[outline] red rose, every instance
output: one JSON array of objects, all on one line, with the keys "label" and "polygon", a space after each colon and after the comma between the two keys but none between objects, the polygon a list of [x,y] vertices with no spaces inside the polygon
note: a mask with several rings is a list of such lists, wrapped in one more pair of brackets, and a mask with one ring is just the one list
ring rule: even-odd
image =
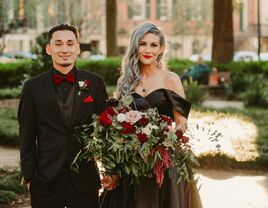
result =
[{"label": "red rose", "polygon": [[134,132],[135,131],[135,127],[131,124],[126,122],[123,122],[122,125],[123,129],[119,132],[122,134],[130,134]]},{"label": "red rose", "polygon": [[99,117],[98,119],[101,125],[106,126],[111,126],[112,122],[111,118],[110,120],[111,117],[105,112],[103,112]]},{"label": "red rose", "polygon": [[167,116],[161,115],[160,117],[162,121],[167,123],[169,125],[173,124],[172,123],[172,119]]},{"label": "red rose", "polygon": [[189,139],[190,138],[186,136],[182,136],[181,139],[182,143],[188,143]]},{"label": "red rose", "polygon": [[113,107],[108,107],[106,110],[107,113],[112,116],[116,115],[116,113]]},{"label": "red rose", "polygon": [[165,126],[163,129],[164,132],[169,132],[169,130],[170,130],[168,126]]},{"label": "red rose", "polygon": [[177,129],[175,133],[178,139],[181,139],[183,135],[183,132],[182,131],[178,129],[178,131]]},{"label": "red rose", "polygon": [[89,80],[84,80],[84,84],[85,88],[89,88],[90,82]]},{"label": "red rose", "polygon": [[138,133],[137,136],[140,143],[143,144],[145,142],[147,142],[148,138],[146,134],[142,133]]},{"label": "red rose", "polygon": [[138,120],[137,124],[143,127],[144,127],[149,123],[149,119],[145,117],[143,117],[139,120]]}]

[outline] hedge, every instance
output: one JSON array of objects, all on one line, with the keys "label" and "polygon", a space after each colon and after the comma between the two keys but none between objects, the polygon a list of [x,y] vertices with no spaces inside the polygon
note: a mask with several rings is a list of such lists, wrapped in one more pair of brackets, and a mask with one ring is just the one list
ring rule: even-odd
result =
[{"label": "hedge", "polygon": [[17,110],[9,109],[0,109],[0,124],[1,122],[0,129],[0,145],[9,146],[18,146],[18,127],[19,129],[17,118]]},{"label": "hedge", "polygon": [[[16,87],[22,84],[24,80],[35,75],[47,70],[41,68],[41,64],[37,61],[25,60],[20,61],[12,63],[0,63],[0,88]],[[77,61],[77,67],[81,69],[87,70],[98,74],[102,77],[107,85],[115,85],[120,73],[121,57],[115,57],[113,58],[108,58],[102,61],[92,61],[81,59]],[[237,74],[241,75],[246,74],[263,74],[268,78],[268,62],[232,62],[225,64],[220,64],[212,62],[205,62],[212,67],[216,67],[220,71],[229,71],[233,74]],[[168,68],[178,74],[182,74],[184,70],[196,63],[187,60],[171,59],[167,61]]]},{"label": "hedge", "polygon": [[21,173],[18,171],[11,172],[1,169],[0,170],[1,173],[0,178],[0,206],[1,208],[1,204],[6,205],[11,204],[16,198],[17,200],[18,195],[25,193],[27,191],[25,186],[21,185]]}]

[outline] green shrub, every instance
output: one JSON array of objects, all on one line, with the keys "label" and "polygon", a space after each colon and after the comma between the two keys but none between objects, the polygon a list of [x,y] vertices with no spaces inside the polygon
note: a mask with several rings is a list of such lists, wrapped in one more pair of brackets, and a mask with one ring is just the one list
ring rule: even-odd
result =
[{"label": "green shrub", "polygon": [[[5,63],[0,64],[0,88],[9,87],[9,88],[16,87],[22,84],[22,82],[30,77],[34,76],[50,69],[51,67],[50,57],[44,54],[44,51],[39,51],[40,56],[38,60],[34,61],[30,60],[22,60],[18,62],[12,63]],[[247,76],[247,74],[263,74],[264,77],[268,77],[268,62],[232,62],[225,64],[220,64],[212,62],[205,62],[211,67],[216,67],[220,71],[231,71],[231,85],[234,94],[237,92],[243,91],[246,87],[244,83],[243,77]],[[78,68],[93,72],[100,75],[104,80],[107,85],[116,85],[117,80],[120,75],[120,67],[122,59],[119,57],[114,58],[107,58],[106,60],[98,61],[93,61],[82,59],[77,60],[77,66]],[[180,75],[182,74],[184,70],[195,64],[195,63],[188,60],[171,59],[166,61],[169,69]],[[44,37],[39,44],[45,44],[42,42]]]},{"label": "green shrub", "polygon": [[187,100],[191,102],[193,104],[201,104],[205,99],[207,95],[207,94],[203,87],[200,85],[195,81],[190,80],[189,82],[185,81],[183,83]]},{"label": "green shrub", "polygon": [[15,146],[19,145],[18,144],[18,123],[17,119],[16,110],[8,109],[0,109],[0,124],[1,122],[0,129],[0,145]]},{"label": "green shrub", "polygon": [[10,191],[0,190],[0,204],[8,204],[15,200],[17,198],[17,194],[12,191]]},{"label": "green shrub", "polygon": [[12,191],[19,194],[21,193],[25,193],[26,191],[26,187],[21,185],[21,174],[19,172],[15,172],[0,178],[0,190],[11,191]]},{"label": "green shrub", "polygon": [[86,70],[97,74],[101,76],[104,80],[106,85],[116,85],[117,81],[120,75],[120,70],[119,70],[121,62],[121,59],[118,57],[114,57],[112,58],[108,58],[102,61],[95,61],[79,60],[77,63],[77,67],[80,69]]},{"label": "green shrub", "polygon": [[10,171],[4,169],[0,169],[0,204],[9,204],[17,198],[18,194],[21,194],[26,192],[26,186],[21,185],[21,173],[18,171],[14,171],[10,172]]},{"label": "green shrub", "polygon": [[188,60],[172,59],[171,59],[167,61],[167,65],[170,70],[173,71],[179,75],[181,75],[185,69],[187,69],[193,65],[197,63],[195,63],[193,62]]},{"label": "green shrub", "polygon": [[21,93],[21,89],[22,91],[21,87],[16,87],[18,88],[4,88],[0,89],[0,99],[6,99],[15,98],[19,98]]},{"label": "green shrub", "polygon": [[251,74],[244,77],[245,84],[246,88],[244,92],[241,93],[241,96],[247,106],[266,107],[268,107],[268,87],[267,80],[261,75],[255,75]]},{"label": "green shrub", "polygon": [[220,71],[229,71],[232,73],[243,73],[244,75],[248,73],[259,74],[264,74],[268,75],[268,63],[266,62],[238,62],[222,63],[218,63],[212,62],[208,64],[210,65],[217,68]]},{"label": "green shrub", "polygon": [[30,75],[34,76],[43,72],[51,68],[52,66],[52,62],[51,58],[46,52],[46,46],[48,42],[47,37],[48,33],[46,32],[42,32],[36,39],[36,44],[33,49],[34,53],[37,55],[37,59],[35,61],[34,59],[35,66],[31,71]]},{"label": "green shrub", "polygon": [[33,62],[30,60],[23,60],[21,61],[9,63],[0,63],[0,88],[9,87],[16,87],[22,84],[23,80],[24,80],[28,77],[27,75],[33,66]]}]

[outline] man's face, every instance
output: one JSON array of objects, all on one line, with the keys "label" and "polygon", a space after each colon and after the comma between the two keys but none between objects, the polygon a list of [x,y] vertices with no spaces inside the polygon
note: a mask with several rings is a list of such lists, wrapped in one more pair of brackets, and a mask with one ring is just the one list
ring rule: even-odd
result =
[{"label": "man's face", "polygon": [[53,33],[51,41],[47,44],[46,49],[47,55],[48,53],[51,57],[53,62],[53,65],[56,69],[64,67],[73,67],[74,64],[80,52],[80,49],[79,44],[73,32],[68,30],[61,30]]}]

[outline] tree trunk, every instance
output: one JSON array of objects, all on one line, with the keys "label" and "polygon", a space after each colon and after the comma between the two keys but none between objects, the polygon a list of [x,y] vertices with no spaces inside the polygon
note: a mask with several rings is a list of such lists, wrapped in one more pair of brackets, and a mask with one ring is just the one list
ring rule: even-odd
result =
[{"label": "tree trunk", "polygon": [[214,22],[213,31],[213,38],[212,55],[212,59],[217,62],[222,62],[224,63],[232,61],[233,57],[234,47],[233,24],[233,7],[232,0],[214,0],[213,17],[213,24]]},{"label": "tree trunk", "polygon": [[107,51],[107,55],[108,57],[112,56],[116,56],[118,55],[117,38],[117,32],[116,28],[117,24],[117,4],[116,0],[106,0],[106,37]]}]

